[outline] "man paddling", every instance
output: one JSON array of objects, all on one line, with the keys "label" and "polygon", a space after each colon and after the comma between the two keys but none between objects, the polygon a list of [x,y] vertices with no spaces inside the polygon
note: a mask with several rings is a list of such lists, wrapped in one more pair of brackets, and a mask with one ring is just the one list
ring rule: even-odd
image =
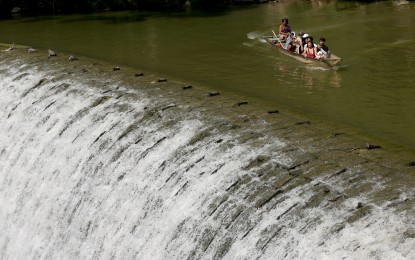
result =
[{"label": "man paddling", "polygon": [[291,28],[289,24],[288,23],[288,18],[284,18],[283,20],[282,18],[282,23],[279,28],[279,35],[281,40],[286,40],[289,35],[291,32]]}]

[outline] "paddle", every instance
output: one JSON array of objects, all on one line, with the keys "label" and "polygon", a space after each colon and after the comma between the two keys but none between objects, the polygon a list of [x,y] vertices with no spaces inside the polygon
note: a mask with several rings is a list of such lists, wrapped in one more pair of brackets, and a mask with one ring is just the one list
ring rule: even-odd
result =
[{"label": "paddle", "polygon": [[283,46],[279,38],[279,36],[278,38],[276,34],[273,29],[272,32],[277,40],[278,42],[277,46],[279,44],[280,47],[283,48]]}]

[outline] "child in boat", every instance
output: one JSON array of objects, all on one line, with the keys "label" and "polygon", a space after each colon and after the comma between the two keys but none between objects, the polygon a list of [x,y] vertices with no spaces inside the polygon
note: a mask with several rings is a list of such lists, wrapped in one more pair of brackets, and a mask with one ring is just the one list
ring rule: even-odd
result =
[{"label": "child in boat", "polygon": [[288,48],[289,43],[296,40],[296,37],[295,32],[291,32],[286,40],[285,49],[289,49]]},{"label": "child in boat", "polygon": [[310,42],[310,40],[313,44],[315,48],[317,48],[317,44],[314,44],[313,37],[307,34],[304,34],[303,37],[305,39],[305,43],[303,48],[305,49],[307,46],[308,42]]},{"label": "child in boat", "polygon": [[284,18],[283,20],[282,18],[282,23],[279,27],[279,35],[281,40],[286,40],[291,32],[291,28],[289,24],[288,23],[288,18]]},{"label": "child in boat", "polygon": [[318,59],[325,58],[329,58],[329,49],[325,44],[326,39],[322,37],[321,37],[319,41],[319,43],[317,47],[317,51],[316,58]]},{"label": "child in boat", "polygon": [[303,53],[303,56],[306,57],[314,59],[316,58],[317,50],[317,49],[314,45],[312,41],[308,41]]},{"label": "child in boat", "polygon": [[305,39],[305,38],[302,37],[305,35],[304,32],[300,32],[298,36],[296,38],[297,43],[299,44],[298,53],[301,54],[303,53],[304,49],[305,41],[304,43]]},{"label": "child in boat", "polygon": [[294,41],[292,41],[288,44],[287,49],[287,50],[294,53],[298,53],[297,48],[297,47]]}]

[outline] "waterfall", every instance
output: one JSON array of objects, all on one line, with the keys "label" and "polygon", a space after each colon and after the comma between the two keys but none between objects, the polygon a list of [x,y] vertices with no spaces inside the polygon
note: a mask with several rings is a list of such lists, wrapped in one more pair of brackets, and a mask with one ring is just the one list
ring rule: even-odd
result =
[{"label": "waterfall", "polygon": [[[267,113],[254,116],[248,113],[231,114],[239,106],[214,109],[213,100],[223,97],[198,96],[192,99],[190,92],[198,90],[178,90],[190,97],[183,97],[159,83],[143,78],[130,85],[119,72],[104,71],[104,65],[73,63],[64,60],[44,58],[39,54],[1,53],[0,70],[0,236],[0,259],[311,259],[415,259],[414,203],[413,190],[414,176],[392,167],[385,167],[350,150],[327,152],[318,145],[318,134],[300,130],[301,124],[284,123],[282,119],[275,124]],[[327,137],[327,147],[335,137]]]}]

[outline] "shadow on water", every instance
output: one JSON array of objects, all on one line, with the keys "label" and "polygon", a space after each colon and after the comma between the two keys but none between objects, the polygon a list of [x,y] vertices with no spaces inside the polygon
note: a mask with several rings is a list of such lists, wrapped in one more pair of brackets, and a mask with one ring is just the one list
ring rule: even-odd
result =
[{"label": "shadow on water", "polygon": [[243,10],[247,10],[259,7],[259,4],[243,4],[241,5],[223,6],[206,10],[200,9],[172,10],[158,11],[160,12],[152,11],[111,11],[87,13],[83,13],[68,15],[64,14],[60,15],[24,17],[24,16],[15,17],[13,20],[25,23],[29,23],[52,20],[64,23],[74,23],[96,21],[104,22],[110,24],[133,23],[142,22],[150,18],[160,18],[164,17],[185,19],[217,17],[228,15],[229,13]]},{"label": "shadow on water", "polygon": [[162,15],[158,13],[138,12],[130,11],[132,12],[121,11],[119,12],[107,12],[86,14],[68,15],[44,16],[26,17],[22,17],[16,18],[13,20],[23,23],[33,23],[41,21],[55,21],[63,23],[75,23],[97,21],[105,22],[110,24],[125,23],[129,23],[140,22],[144,21],[150,17],[156,17]]}]

